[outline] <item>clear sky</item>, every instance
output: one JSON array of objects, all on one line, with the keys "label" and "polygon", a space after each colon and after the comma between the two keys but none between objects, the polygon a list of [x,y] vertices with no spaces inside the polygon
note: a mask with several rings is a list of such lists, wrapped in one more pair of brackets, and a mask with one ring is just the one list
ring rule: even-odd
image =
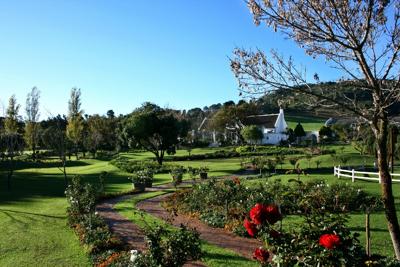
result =
[{"label": "clear sky", "polygon": [[104,114],[111,108],[117,114],[130,112],[146,100],[160,105],[180,109],[187,109],[230,100],[239,101],[236,81],[230,70],[228,58],[235,47],[263,49],[267,51],[273,48],[284,54],[293,56],[297,63],[307,66],[309,74],[318,72],[321,80],[332,80],[337,78],[337,72],[326,65],[323,59],[312,60],[290,40],[286,40],[265,26],[257,27],[253,24],[251,14],[242,0],[107,0],[17,0],[0,2],[0,115],[9,98],[14,93],[22,107],[22,116],[26,95],[34,85],[41,91],[41,118],[47,117],[49,112],[53,114],[66,114],[70,89],[75,86],[82,89],[82,107],[86,113]]}]

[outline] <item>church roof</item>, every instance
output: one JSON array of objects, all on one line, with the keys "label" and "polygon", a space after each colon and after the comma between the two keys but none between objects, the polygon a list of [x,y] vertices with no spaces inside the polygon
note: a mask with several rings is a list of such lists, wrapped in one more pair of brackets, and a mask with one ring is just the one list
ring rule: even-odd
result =
[{"label": "church roof", "polygon": [[278,117],[278,114],[266,114],[262,115],[255,115],[249,116],[244,119],[243,124],[247,126],[248,125],[252,125],[263,126],[266,128],[275,128],[275,123]]}]

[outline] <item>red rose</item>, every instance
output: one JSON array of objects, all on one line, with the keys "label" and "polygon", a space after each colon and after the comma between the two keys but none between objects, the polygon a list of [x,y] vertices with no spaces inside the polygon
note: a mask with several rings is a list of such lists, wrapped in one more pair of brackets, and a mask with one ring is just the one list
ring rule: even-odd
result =
[{"label": "red rose", "polygon": [[243,224],[247,231],[250,236],[253,237],[256,235],[258,230],[257,229],[256,224],[255,224],[250,221],[246,219],[245,219]]},{"label": "red rose", "polygon": [[340,245],[340,238],[338,235],[334,234],[323,234],[319,239],[319,244],[327,249],[331,249],[330,250],[339,245]]},{"label": "red rose", "polygon": [[270,255],[269,256],[269,252],[264,249],[260,247],[260,248],[255,249],[254,253],[253,254],[253,258],[263,263],[267,262]]},{"label": "red rose", "polygon": [[263,204],[257,203],[250,211],[250,217],[254,224],[259,225],[263,223],[265,219],[265,207]]},{"label": "red rose", "polygon": [[278,221],[282,219],[282,216],[280,212],[278,207],[276,205],[270,204],[272,205],[269,205],[264,208],[266,215],[265,214],[266,219],[270,224],[274,224]]}]

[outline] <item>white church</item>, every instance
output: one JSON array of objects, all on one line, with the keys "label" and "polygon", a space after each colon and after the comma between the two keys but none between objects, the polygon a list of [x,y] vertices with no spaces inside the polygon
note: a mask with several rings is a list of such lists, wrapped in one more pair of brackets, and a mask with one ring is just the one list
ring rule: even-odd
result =
[{"label": "white church", "polygon": [[255,125],[259,127],[262,131],[264,136],[262,140],[261,139],[261,144],[269,144],[276,145],[280,144],[280,142],[288,140],[287,130],[288,126],[285,120],[284,113],[283,109],[281,107],[279,114],[269,114],[248,116],[242,124],[246,126],[251,125]]},{"label": "white church", "polygon": [[[260,128],[263,133],[263,138],[260,142],[260,144],[278,145],[283,141],[288,140],[288,135],[286,134],[288,126],[285,120],[284,113],[283,109],[281,107],[279,114],[272,114],[254,115],[246,117],[244,121],[240,122],[240,127],[254,125]],[[206,117],[202,122],[197,131],[201,135],[203,139],[209,138],[211,142],[210,146],[219,146],[216,136],[218,134],[216,130],[210,130],[209,126],[210,120]],[[223,134],[226,138],[228,133],[231,129],[227,127],[227,131]],[[192,135],[195,136],[196,132],[192,129]]]}]

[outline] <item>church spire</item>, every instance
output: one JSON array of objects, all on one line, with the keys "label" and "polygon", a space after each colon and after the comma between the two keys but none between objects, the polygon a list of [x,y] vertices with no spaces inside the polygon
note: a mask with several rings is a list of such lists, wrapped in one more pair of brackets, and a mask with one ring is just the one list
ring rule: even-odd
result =
[{"label": "church spire", "polygon": [[288,126],[285,120],[284,116],[284,112],[282,108],[280,108],[280,111],[274,126],[275,126],[275,132],[278,133],[285,133]]}]

